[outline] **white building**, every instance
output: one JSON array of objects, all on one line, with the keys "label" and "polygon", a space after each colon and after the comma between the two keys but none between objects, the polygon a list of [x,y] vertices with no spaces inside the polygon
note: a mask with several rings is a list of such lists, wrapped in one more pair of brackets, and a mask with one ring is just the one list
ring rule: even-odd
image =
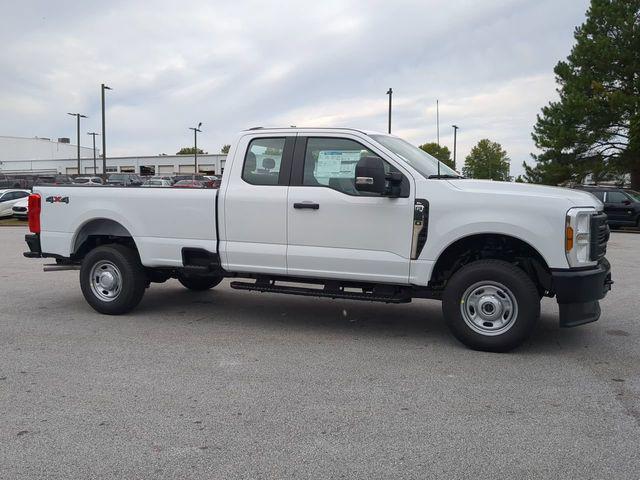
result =
[{"label": "white building", "polygon": [[[7,136],[0,136],[0,162],[16,160],[33,160],[77,158],[77,146],[70,143],[69,138],[59,138],[58,141],[53,141],[48,138],[41,138],[37,137],[31,138]],[[88,157],[93,157],[93,149],[81,146],[80,151],[81,158]]]},{"label": "white building", "polygon": [[[48,139],[11,137],[0,137],[0,174],[78,174],[77,167],[77,147],[66,142],[67,138],[56,142]],[[125,172],[146,175],[189,173],[194,173],[194,155],[160,155],[152,156],[107,157],[107,173]],[[221,174],[224,168],[226,155],[222,154],[203,154],[198,156],[198,172],[205,174]],[[94,174],[93,155],[93,148],[81,147],[81,161],[80,174]],[[102,161],[99,150],[96,149],[96,174],[102,174]]]}]

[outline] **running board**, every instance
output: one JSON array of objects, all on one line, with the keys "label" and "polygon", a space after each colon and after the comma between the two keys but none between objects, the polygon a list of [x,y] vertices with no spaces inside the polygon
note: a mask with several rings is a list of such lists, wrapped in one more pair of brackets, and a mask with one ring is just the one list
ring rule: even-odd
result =
[{"label": "running board", "polygon": [[377,293],[373,291],[369,292],[364,291],[358,292],[350,291],[346,291],[345,287],[332,285],[330,289],[326,284],[323,289],[315,288],[309,288],[293,286],[284,286],[276,285],[274,280],[266,281],[259,280],[254,283],[234,281],[230,283],[231,288],[241,290],[277,293],[306,296],[322,297],[336,299],[343,299],[367,301],[399,304],[411,302],[411,296],[405,292],[401,292],[385,294]]}]

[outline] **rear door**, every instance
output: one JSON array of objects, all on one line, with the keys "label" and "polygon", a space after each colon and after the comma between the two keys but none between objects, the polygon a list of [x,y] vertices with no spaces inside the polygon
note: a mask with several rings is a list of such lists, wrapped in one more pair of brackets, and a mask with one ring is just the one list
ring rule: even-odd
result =
[{"label": "rear door", "polygon": [[293,151],[296,133],[274,134],[272,136],[248,135],[240,138],[235,151],[229,179],[220,193],[223,203],[220,220],[225,222],[220,227],[225,233],[220,237],[226,240],[220,244],[220,251],[223,263],[228,270],[240,272],[253,272],[280,275],[286,275],[287,223],[287,197]]},{"label": "rear door", "polygon": [[[299,136],[296,143],[291,183],[287,202],[288,232],[287,273],[294,276],[342,279],[404,284],[409,282],[410,257],[414,195],[413,181],[407,172],[375,151],[375,147],[359,137],[347,135],[341,137],[317,135],[306,137]],[[402,198],[391,198],[374,194],[359,192],[354,188],[356,163],[364,156],[383,158],[387,171],[400,171],[403,175],[404,192]]]}]

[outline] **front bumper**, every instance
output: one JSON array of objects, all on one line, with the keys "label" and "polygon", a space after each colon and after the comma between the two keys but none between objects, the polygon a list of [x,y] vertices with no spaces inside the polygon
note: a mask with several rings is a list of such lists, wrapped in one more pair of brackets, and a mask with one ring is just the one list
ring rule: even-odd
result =
[{"label": "front bumper", "polygon": [[596,267],[584,270],[551,270],[553,286],[559,306],[560,327],[571,327],[593,322],[599,319],[601,313],[599,300],[604,298],[613,283],[611,279],[611,270],[609,262],[604,257]]}]

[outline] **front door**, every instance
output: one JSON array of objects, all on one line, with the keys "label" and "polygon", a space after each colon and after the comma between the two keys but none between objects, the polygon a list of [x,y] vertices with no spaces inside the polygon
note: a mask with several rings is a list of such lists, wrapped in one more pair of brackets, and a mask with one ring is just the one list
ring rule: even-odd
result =
[{"label": "front door", "polygon": [[385,159],[385,170],[403,172],[403,192],[399,199],[356,191],[355,186],[355,165],[363,157],[380,157],[371,146],[366,146],[357,138],[316,137],[298,137],[295,149],[293,170],[287,208],[288,224],[287,274],[293,276],[356,280],[386,283],[406,284],[409,280],[412,228],[414,187],[409,175]]}]

